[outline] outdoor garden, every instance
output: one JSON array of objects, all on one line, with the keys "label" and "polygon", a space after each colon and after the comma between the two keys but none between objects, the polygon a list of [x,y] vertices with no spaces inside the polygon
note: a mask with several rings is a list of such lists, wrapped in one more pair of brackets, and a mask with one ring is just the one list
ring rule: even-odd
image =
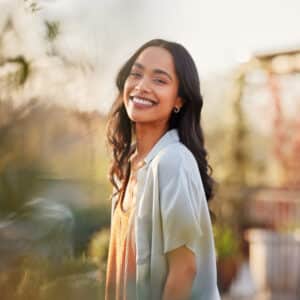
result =
[{"label": "outdoor garden", "polygon": [[[105,141],[107,114],[98,111],[65,104],[72,95],[69,90],[66,94],[62,88],[73,76],[84,76],[88,71],[80,66],[74,66],[54,51],[45,51],[42,65],[40,60],[28,59],[20,44],[12,50],[9,40],[18,41],[16,20],[8,17],[0,32],[0,282],[1,300],[42,299],[103,299],[109,238],[111,186],[107,176],[110,159]],[[216,181],[215,197],[211,202],[212,217],[215,237],[219,288],[227,299],[278,299],[297,300],[300,292],[300,91],[300,48],[276,52],[259,53],[212,82],[202,81],[205,104],[202,123],[213,177]],[[48,67],[64,74],[58,94],[51,90],[55,87],[46,81],[55,75],[45,75],[46,82],[39,79]],[[50,45],[59,35],[59,23],[45,23],[45,41]],[[42,84],[52,91],[48,94],[39,92]],[[66,97],[63,105],[58,101],[49,101],[50,97],[58,99]],[[223,89],[216,95],[214,90],[219,86]]]}]

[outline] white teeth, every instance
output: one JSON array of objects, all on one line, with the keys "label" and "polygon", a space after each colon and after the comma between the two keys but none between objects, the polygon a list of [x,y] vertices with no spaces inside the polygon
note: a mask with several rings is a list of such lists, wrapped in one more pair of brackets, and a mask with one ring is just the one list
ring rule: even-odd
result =
[{"label": "white teeth", "polygon": [[148,100],[142,99],[137,97],[133,97],[132,100],[134,103],[146,105],[151,106],[155,105],[154,104],[154,103]]}]

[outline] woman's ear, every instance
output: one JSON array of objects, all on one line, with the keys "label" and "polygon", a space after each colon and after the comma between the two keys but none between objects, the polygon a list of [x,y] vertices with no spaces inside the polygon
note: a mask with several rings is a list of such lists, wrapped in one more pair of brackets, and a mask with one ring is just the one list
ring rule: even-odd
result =
[{"label": "woman's ear", "polygon": [[184,103],[184,100],[180,97],[178,96],[175,101],[175,107],[179,108],[180,109],[181,109]]}]

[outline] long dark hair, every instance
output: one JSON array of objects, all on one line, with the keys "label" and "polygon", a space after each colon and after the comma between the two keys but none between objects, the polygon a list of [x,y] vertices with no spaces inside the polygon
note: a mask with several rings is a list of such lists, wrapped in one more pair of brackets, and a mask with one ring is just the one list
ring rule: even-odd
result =
[{"label": "long dark hair", "polygon": [[133,129],[131,121],[126,112],[122,97],[125,82],[135,61],[143,50],[152,46],[164,48],[172,55],[179,84],[178,94],[183,100],[183,105],[179,113],[175,114],[173,113],[170,119],[169,129],[177,128],[180,140],[193,154],[197,162],[199,170],[202,180],[207,200],[208,202],[213,196],[213,187],[214,181],[211,176],[212,170],[207,161],[207,152],[204,146],[204,138],[200,119],[203,102],[200,90],[200,85],[198,73],[194,62],[191,56],[183,46],[177,43],[159,39],[154,39],[141,46],[129,59],[120,70],[116,79],[116,83],[119,93],[113,105],[108,125],[107,136],[108,144],[112,147],[113,157],[112,163],[109,174],[109,178],[111,182],[116,189],[116,193],[123,193],[129,180],[130,169],[129,158],[132,152],[132,141]]}]

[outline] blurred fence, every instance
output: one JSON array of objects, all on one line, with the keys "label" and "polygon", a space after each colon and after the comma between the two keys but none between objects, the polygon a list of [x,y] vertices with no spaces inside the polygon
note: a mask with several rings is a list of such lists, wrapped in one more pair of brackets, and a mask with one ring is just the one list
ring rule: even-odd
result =
[{"label": "blurred fence", "polygon": [[[267,295],[264,299],[299,299],[300,291],[300,189],[265,189],[256,193],[254,199],[247,206],[248,216],[255,228],[250,229],[245,233],[249,242],[249,261],[251,273],[255,284],[257,293],[263,293]],[[279,294],[281,298],[277,298]]]},{"label": "blurred fence", "polygon": [[265,227],[271,228],[282,231],[283,230],[287,231],[292,230],[300,226],[300,189],[278,188],[272,188],[268,189],[263,189],[256,192],[254,197],[247,207],[248,214],[250,219],[255,223],[260,224]]}]

